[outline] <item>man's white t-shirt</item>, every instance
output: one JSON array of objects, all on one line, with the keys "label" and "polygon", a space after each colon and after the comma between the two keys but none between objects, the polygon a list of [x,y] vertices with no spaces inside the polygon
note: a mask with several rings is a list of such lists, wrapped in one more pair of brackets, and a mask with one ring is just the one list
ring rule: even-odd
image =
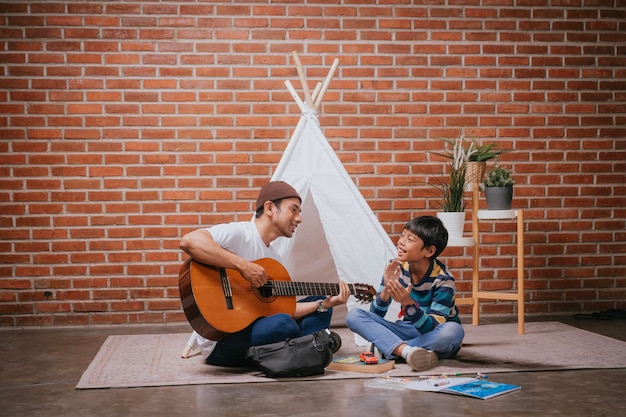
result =
[{"label": "man's white t-shirt", "polygon": [[[249,261],[252,261],[263,258],[272,258],[282,263],[282,258],[272,245],[266,246],[261,237],[253,219],[249,222],[234,222],[216,225],[205,229],[211,234],[214,241],[223,248]],[[196,340],[205,359],[209,356],[215,347],[216,341],[211,340],[203,337],[194,332],[196,335]]]}]

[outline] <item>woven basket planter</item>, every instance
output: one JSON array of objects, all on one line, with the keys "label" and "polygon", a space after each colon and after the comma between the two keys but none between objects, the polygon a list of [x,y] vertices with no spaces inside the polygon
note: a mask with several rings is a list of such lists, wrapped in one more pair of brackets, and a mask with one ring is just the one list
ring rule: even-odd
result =
[{"label": "woven basket planter", "polygon": [[469,161],[467,164],[465,179],[465,183],[474,183],[474,184],[482,182],[485,174],[486,168],[486,162]]}]

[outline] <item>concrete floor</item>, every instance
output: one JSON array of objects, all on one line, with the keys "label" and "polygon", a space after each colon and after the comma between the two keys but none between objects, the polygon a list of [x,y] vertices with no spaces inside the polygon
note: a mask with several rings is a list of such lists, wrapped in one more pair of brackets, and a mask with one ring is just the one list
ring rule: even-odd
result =
[{"label": "concrete floor", "polygon": [[[550,415],[585,416],[626,416],[626,369],[507,373],[497,374],[497,381],[521,385],[523,390],[486,401],[450,395],[411,391],[389,391],[363,387],[364,380],[343,380],[337,381],[218,385],[200,385],[150,388],[89,390],[77,391],[74,387],[108,335],[175,332],[188,333],[189,325],[52,328],[0,329],[0,416],[22,417],[91,416],[186,416],[360,416],[496,416],[545,416]],[[571,317],[551,316],[541,320],[556,320],[617,339],[626,341],[626,320],[576,320]],[[503,321],[484,317],[483,324]],[[546,355],[567,355],[563,352],[546,352]]]}]

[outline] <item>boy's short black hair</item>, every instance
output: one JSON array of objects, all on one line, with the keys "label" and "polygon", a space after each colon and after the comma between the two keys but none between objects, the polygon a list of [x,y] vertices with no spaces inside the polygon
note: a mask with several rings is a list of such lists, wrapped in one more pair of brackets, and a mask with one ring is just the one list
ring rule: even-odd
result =
[{"label": "boy's short black hair", "polygon": [[413,218],[406,224],[404,229],[409,231],[419,237],[424,243],[424,247],[435,246],[436,250],[431,259],[436,259],[439,254],[446,248],[448,241],[448,232],[440,219],[434,216],[428,216],[426,215]]}]

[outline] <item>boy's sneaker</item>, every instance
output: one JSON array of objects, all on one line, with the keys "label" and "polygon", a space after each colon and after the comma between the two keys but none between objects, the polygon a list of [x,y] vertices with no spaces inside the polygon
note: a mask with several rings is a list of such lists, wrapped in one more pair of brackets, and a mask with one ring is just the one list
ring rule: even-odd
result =
[{"label": "boy's sneaker", "polygon": [[412,370],[417,371],[424,371],[432,368],[436,366],[438,361],[438,358],[436,353],[432,351],[417,347],[415,347],[409,351],[406,358],[406,362]]}]

